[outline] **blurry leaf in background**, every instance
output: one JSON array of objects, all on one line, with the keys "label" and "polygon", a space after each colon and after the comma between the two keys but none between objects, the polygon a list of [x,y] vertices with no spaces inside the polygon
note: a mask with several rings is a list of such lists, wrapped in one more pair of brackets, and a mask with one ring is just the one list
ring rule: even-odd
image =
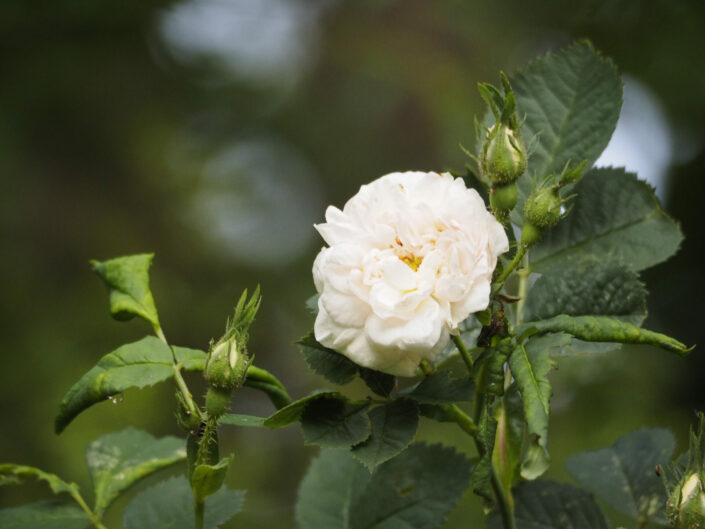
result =
[{"label": "blurry leaf in background", "polygon": [[74,504],[58,500],[47,500],[0,510],[0,527],[7,529],[82,529],[91,526],[91,521],[86,513]]}]

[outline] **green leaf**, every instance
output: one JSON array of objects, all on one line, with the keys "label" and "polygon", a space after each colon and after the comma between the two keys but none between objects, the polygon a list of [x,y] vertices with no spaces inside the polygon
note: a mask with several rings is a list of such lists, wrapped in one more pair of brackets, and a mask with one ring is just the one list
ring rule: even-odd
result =
[{"label": "green leaf", "polygon": [[233,454],[228,457],[221,459],[216,465],[203,464],[199,465],[194,469],[190,478],[192,490],[195,498],[203,499],[216,493],[222,486],[225,480],[229,466],[233,458]]},{"label": "green leaf", "polygon": [[468,484],[470,466],[468,459],[451,448],[437,445],[414,444],[397,457],[383,464],[371,475],[349,454],[333,450],[324,450],[312,463],[300,486],[296,511],[297,529],[434,529],[441,526]]},{"label": "green leaf", "polygon": [[350,403],[338,397],[325,396],[314,400],[307,404],[301,417],[301,422],[306,444],[315,444],[327,447],[349,447],[365,440],[370,436],[371,430],[370,420],[365,412],[369,404],[356,404]]},{"label": "green leaf", "polygon": [[159,328],[159,318],[149,286],[149,270],[154,254],[140,254],[116,258],[101,262],[97,261],[91,261],[92,268],[103,280],[108,287],[110,308],[111,313],[116,320],[129,320],[136,315],[142,317],[154,326]]},{"label": "green leaf", "polygon": [[359,460],[371,471],[379,465],[401,453],[413,441],[418,425],[418,405],[413,401],[405,399],[399,399],[373,409],[369,414],[372,431],[368,439],[352,448],[352,454]]},{"label": "green leaf", "polygon": [[235,426],[260,427],[264,427],[267,418],[242,414],[223,414],[218,420],[220,424],[225,424]]},{"label": "green leaf", "polygon": [[280,409],[264,421],[264,426],[270,428],[279,428],[287,426],[300,420],[304,410],[309,403],[316,399],[328,396],[342,398],[339,392],[327,390],[318,390]]},{"label": "green leaf", "polygon": [[[608,524],[598,505],[588,493],[572,486],[551,481],[541,480],[521,483],[514,491],[516,529],[608,529]],[[502,529],[503,525],[500,514],[495,510],[488,519],[488,529]]]},{"label": "green leaf", "polygon": [[[139,493],[126,507],[123,519],[124,529],[143,529],[147,528],[160,529],[193,529],[195,525],[194,500],[189,483],[185,477],[177,477],[162,482]],[[216,529],[229,520],[241,510],[245,493],[244,491],[234,491],[223,488],[205,500],[205,517],[203,529]]]},{"label": "green leaf", "polygon": [[315,338],[313,332],[311,332],[296,342],[303,354],[309,367],[316,373],[322,376],[332,383],[341,385],[352,381],[358,372],[358,366],[346,357],[320,344]]},{"label": "green leaf", "polygon": [[646,315],[646,291],[637,274],[623,265],[615,262],[600,262],[588,261],[569,268],[552,270],[541,276],[532,286],[524,308],[523,319],[527,321],[547,319],[562,314],[573,316],[593,315],[611,317],[637,325],[641,324]]},{"label": "green leaf", "polygon": [[359,373],[362,379],[373,392],[381,396],[388,398],[396,385],[396,377],[391,375],[367,368],[359,367]]},{"label": "green leaf", "polygon": [[150,434],[130,427],[122,431],[105,435],[88,445],[86,453],[86,458],[93,482],[95,494],[95,511],[100,516],[116,497],[142,478],[186,458],[185,440],[170,436],[157,439]]},{"label": "green leaf", "polygon": [[635,518],[642,516],[661,524],[668,525],[664,515],[666,496],[662,482],[653,469],[658,465],[668,464],[675,448],[675,438],[669,430],[658,428],[647,428],[631,433],[619,439],[610,447],[592,452],[585,452],[572,457],[566,463],[566,468],[571,475],[582,487],[621,512]]},{"label": "green leaf", "polygon": [[522,131],[527,143],[533,147],[530,153],[527,172],[517,182],[519,200],[512,217],[517,225],[523,225],[524,204],[531,191],[533,178],[540,182],[548,175],[560,172],[568,161],[577,164],[586,159],[588,168],[594,163],[607,145],[616,126],[622,102],[622,83],[618,72],[611,60],[601,57],[588,42],[580,41],[556,53],[550,53],[532,62],[524,69],[511,77],[511,84],[516,97],[518,117],[523,118]]},{"label": "green leaf", "polygon": [[15,507],[7,508],[0,510],[0,526],[4,529],[82,529],[91,526],[91,520],[85,512],[72,503],[56,500],[46,500]]},{"label": "green leaf", "polygon": [[512,384],[501,399],[495,413],[495,419],[497,423],[492,458],[492,465],[496,471],[500,484],[504,490],[507,497],[512,497],[511,488],[518,480],[521,460],[524,429],[524,415],[521,397],[516,384]]},{"label": "green leaf", "polygon": [[402,391],[398,394],[412,399],[422,404],[438,404],[453,403],[472,400],[474,393],[474,385],[470,377],[454,378],[449,370],[439,370],[423,379],[416,385]]},{"label": "green leaf", "polygon": [[519,345],[511,354],[509,358],[509,365],[513,376],[521,393],[525,418],[527,422],[530,445],[527,455],[522,463],[521,474],[525,479],[534,480],[547,470],[550,460],[547,447],[550,409],[549,401],[552,395],[552,389],[547,377],[548,373],[554,368],[555,364],[551,358],[548,349],[541,347],[532,347],[529,340],[526,347]]},{"label": "green leaf", "polygon": [[679,226],[660,207],[651,187],[622,168],[596,168],[587,173],[574,189],[578,196],[573,202],[574,206],[570,214],[553,228],[546,231],[541,240],[530,252],[531,270],[544,273],[550,270],[567,269],[587,260],[620,262],[636,271],[648,268],[665,260],[676,252],[683,238]]},{"label": "green leaf", "polygon": [[530,322],[517,327],[516,332],[520,334],[523,330],[534,327],[539,333],[566,333],[585,341],[592,342],[609,342],[654,345],[675,353],[681,357],[693,350],[682,343],[666,335],[644,329],[620,320],[599,316],[579,316],[573,317],[565,315],[561,315],[545,320]]},{"label": "green leaf", "polygon": [[30,479],[35,479],[46,482],[54,494],[59,494],[65,492],[73,495],[78,493],[78,486],[74,483],[68,483],[57,476],[53,474],[45,472],[37,468],[29,466],[10,464],[0,464],[0,486],[5,485],[18,485]]},{"label": "green leaf", "polygon": [[[55,420],[55,431],[60,434],[77,415],[94,404],[105,400],[130,388],[142,388],[168,379],[173,376],[173,355],[169,347],[156,337],[148,336],[139,341],[127,344],[106,355],[73,386],[64,397],[60,405],[59,412]],[[174,347],[174,354],[185,370],[202,370],[206,353],[192,349]]]}]

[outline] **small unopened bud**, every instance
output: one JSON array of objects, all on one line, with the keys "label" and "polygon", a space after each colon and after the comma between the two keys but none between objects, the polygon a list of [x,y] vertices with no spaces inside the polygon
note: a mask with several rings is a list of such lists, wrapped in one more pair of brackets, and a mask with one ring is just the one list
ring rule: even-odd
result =
[{"label": "small unopened bud", "polygon": [[247,369],[249,366],[249,358],[244,348],[244,344],[239,343],[234,335],[229,339],[219,342],[212,348],[206,361],[204,375],[209,384],[213,387],[231,390],[243,384],[246,377]]},{"label": "small unopened bud", "polygon": [[556,187],[548,187],[534,191],[527,201],[525,207],[525,216],[528,221],[538,229],[543,230],[555,226],[561,218],[564,201],[560,196]]},{"label": "small unopened bud", "polygon": [[176,392],[177,405],[176,416],[179,426],[190,433],[197,430],[201,422],[201,418],[197,409],[195,413],[190,409],[183,396],[180,392]]},{"label": "small unopened bud", "polygon": [[489,129],[480,156],[480,164],[483,175],[493,182],[505,184],[514,182],[526,171],[527,161],[527,154],[526,147],[520,134],[511,129],[508,125],[499,123]]},{"label": "small unopened bud", "polygon": [[699,473],[694,473],[686,479],[680,490],[680,501],[677,508],[677,511],[672,513],[675,519],[674,527],[677,529],[701,529],[705,528],[705,492],[703,489],[703,484]]}]

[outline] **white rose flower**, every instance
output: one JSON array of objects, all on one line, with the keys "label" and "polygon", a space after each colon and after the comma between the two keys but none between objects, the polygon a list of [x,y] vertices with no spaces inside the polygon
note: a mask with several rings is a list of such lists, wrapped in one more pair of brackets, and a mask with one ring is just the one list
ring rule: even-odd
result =
[{"label": "white rose flower", "polygon": [[489,303],[491,277],[499,254],[508,251],[508,241],[502,225],[490,214],[478,193],[447,173],[404,172],[388,174],[361,188],[345,205],[342,211],[332,206],[326,210],[326,222],[315,226],[327,244],[319,253],[313,265],[314,282],[319,295],[317,316],[314,329],[316,339],[322,344],[341,353],[359,365],[398,376],[414,376],[422,359],[433,361],[448,343],[450,334],[471,314],[485,309]]}]

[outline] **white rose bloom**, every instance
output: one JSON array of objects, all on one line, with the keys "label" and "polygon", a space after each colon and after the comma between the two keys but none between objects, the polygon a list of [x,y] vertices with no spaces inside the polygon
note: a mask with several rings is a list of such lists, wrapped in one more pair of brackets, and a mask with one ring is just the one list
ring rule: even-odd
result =
[{"label": "white rose bloom", "polygon": [[332,206],[326,210],[326,222],[315,226],[329,247],[320,250],[313,266],[314,283],[320,296],[314,330],[316,339],[322,344],[341,353],[359,365],[398,376],[414,376],[422,359],[433,361],[448,343],[450,334],[471,314],[485,309],[489,303],[491,277],[499,254],[508,251],[508,241],[502,225],[490,214],[478,193],[447,173],[404,172],[388,174],[361,188],[345,205],[342,211]]}]

